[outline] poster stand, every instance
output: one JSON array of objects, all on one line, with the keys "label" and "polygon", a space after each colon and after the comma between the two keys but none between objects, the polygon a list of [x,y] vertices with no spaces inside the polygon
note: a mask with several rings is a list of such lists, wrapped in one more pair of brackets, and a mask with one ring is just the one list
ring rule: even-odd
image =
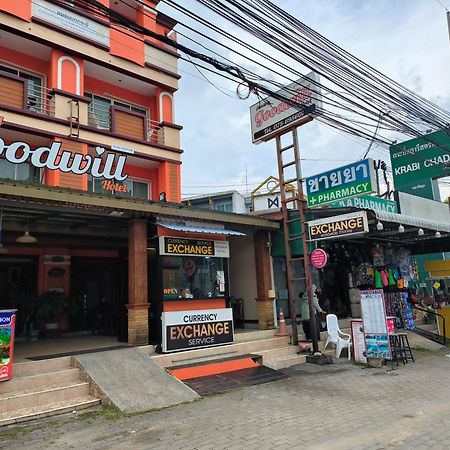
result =
[{"label": "poster stand", "polygon": [[387,318],[385,309],[384,294],[382,290],[365,290],[360,292],[360,299],[363,322],[363,330],[365,346],[365,355],[367,359],[367,363],[368,367],[373,367],[370,363],[371,360],[380,360],[380,364],[384,360],[392,360],[392,354],[390,346],[389,331]]}]

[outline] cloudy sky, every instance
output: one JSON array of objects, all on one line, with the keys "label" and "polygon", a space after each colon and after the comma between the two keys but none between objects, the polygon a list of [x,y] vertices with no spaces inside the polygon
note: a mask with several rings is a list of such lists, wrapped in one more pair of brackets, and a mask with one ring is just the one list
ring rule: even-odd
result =
[{"label": "cloudy sky", "polygon": [[[398,82],[450,111],[450,46],[444,7],[450,7],[450,0],[275,0],[275,3],[324,36]],[[258,99],[238,100],[234,94],[235,86],[230,82],[205,71],[199,72],[191,63],[180,61],[180,90],[176,95],[176,122],[184,126],[182,133],[182,146],[184,150],[182,172],[182,186],[183,196],[236,189],[244,193],[270,175],[277,175],[275,141],[255,146],[251,142],[249,108]],[[357,160],[365,151],[369,142],[342,133],[316,121],[299,128],[299,134],[304,177]],[[236,32],[230,26],[199,6],[195,0],[185,0],[179,3],[231,32]],[[161,2],[159,9],[186,24],[197,25]],[[369,157],[389,161],[387,147],[374,146]],[[225,50],[216,47],[217,51],[240,64],[256,69],[242,58],[238,59]],[[269,50],[254,39],[246,36],[240,31],[238,36]],[[449,186],[442,183],[441,192],[446,196],[450,194]],[[263,68],[256,71],[265,77],[269,75]],[[181,37],[180,42],[193,45]],[[180,26],[179,31],[187,32]]]}]

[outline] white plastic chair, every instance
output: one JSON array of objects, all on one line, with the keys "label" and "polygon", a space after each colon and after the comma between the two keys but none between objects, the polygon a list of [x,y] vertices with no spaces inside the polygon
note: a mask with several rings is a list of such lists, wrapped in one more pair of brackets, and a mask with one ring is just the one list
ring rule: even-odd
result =
[{"label": "white plastic chair", "polygon": [[337,316],[333,314],[328,314],[326,317],[327,328],[328,336],[324,348],[325,349],[329,343],[335,344],[336,348],[336,358],[339,358],[341,353],[342,349],[347,348],[348,350],[348,359],[351,360],[351,336],[348,334],[342,332],[339,327]]}]

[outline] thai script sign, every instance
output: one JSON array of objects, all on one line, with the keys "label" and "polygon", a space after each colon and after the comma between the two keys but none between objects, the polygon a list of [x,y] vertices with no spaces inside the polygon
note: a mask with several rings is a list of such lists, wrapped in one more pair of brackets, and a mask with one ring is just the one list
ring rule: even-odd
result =
[{"label": "thai script sign", "polygon": [[109,46],[109,30],[106,26],[99,23],[84,16],[75,13],[68,9],[63,8],[59,6],[44,0],[33,0],[33,18],[39,19],[49,24],[63,29],[105,46]]},{"label": "thai script sign", "polygon": [[372,159],[367,159],[310,177],[306,178],[306,190],[308,207],[313,207],[331,203],[348,198],[359,196],[376,192],[377,184],[377,180],[374,167],[374,163]]},{"label": "thai script sign", "polygon": [[160,236],[160,254],[163,255],[192,256],[215,257],[229,258],[229,243],[226,241],[202,240],[189,239]]},{"label": "thai script sign", "polygon": [[[313,72],[311,72],[304,77],[278,91],[276,97],[270,96],[251,106],[250,111],[251,119],[252,143],[259,143],[271,139],[276,134],[285,129],[294,127],[302,118],[311,113],[316,109],[321,108],[321,95],[319,85],[319,75]],[[278,98],[285,98],[289,101],[283,101]]]},{"label": "thai script sign", "polygon": [[373,196],[361,196],[339,201],[330,205],[330,207],[335,208],[355,207],[356,208],[376,210],[386,211],[388,212],[397,213],[398,209],[397,206],[397,202]]},{"label": "thai script sign", "polygon": [[369,230],[368,225],[367,214],[365,210],[360,212],[352,213],[333,217],[325,218],[307,222],[309,230],[310,240],[320,240],[345,237],[363,234]]},{"label": "thai script sign", "polygon": [[96,156],[68,151],[61,150],[62,143],[58,142],[54,142],[48,147],[42,146],[33,150],[27,142],[14,142],[7,146],[0,137],[0,156],[4,156],[6,160],[14,164],[19,164],[28,162],[35,167],[51,170],[59,170],[66,173],[70,172],[77,175],[91,174],[93,178],[102,178],[109,180],[123,181],[129,176],[122,173],[127,159],[126,155],[117,155],[113,153],[106,153],[106,158],[102,157],[105,150],[103,147],[95,147]]},{"label": "thai script sign", "polygon": [[0,381],[4,381],[10,379],[12,375],[14,340],[16,312],[18,310],[12,309],[14,310],[0,310]]},{"label": "thai script sign", "polygon": [[450,136],[449,132],[445,130],[441,130],[426,135],[420,138],[416,138],[390,147],[391,162],[395,187],[400,191],[401,185],[415,183],[421,180],[443,177],[450,173]]},{"label": "thai script sign", "polygon": [[162,312],[162,323],[163,329],[162,344],[163,352],[168,352],[175,351],[234,343],[233,319],[231,307],[222,309],[200,310],[188,311]]}]

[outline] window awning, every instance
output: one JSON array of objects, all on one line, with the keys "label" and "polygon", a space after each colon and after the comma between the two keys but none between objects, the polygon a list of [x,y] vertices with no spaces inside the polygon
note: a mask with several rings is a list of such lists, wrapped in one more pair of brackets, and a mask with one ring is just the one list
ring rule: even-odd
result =
[{"label": "window awning", "polygon": [[208,227],[194,226],[183,224],[161,223],[157,222],[157,225],[162,227],[176,231],[195,233],[212,234],[234,236],[245,236],[245,233],[240,232],[221,228],[212,228]]},{"label": "window awning", "polygon": [[414,227],[419,228],[423,228],[443,232],[450,232],[450,223],[439,222],[411,216],[378,210],[373,210],[376,217],[379,221],[391,222]]}]

